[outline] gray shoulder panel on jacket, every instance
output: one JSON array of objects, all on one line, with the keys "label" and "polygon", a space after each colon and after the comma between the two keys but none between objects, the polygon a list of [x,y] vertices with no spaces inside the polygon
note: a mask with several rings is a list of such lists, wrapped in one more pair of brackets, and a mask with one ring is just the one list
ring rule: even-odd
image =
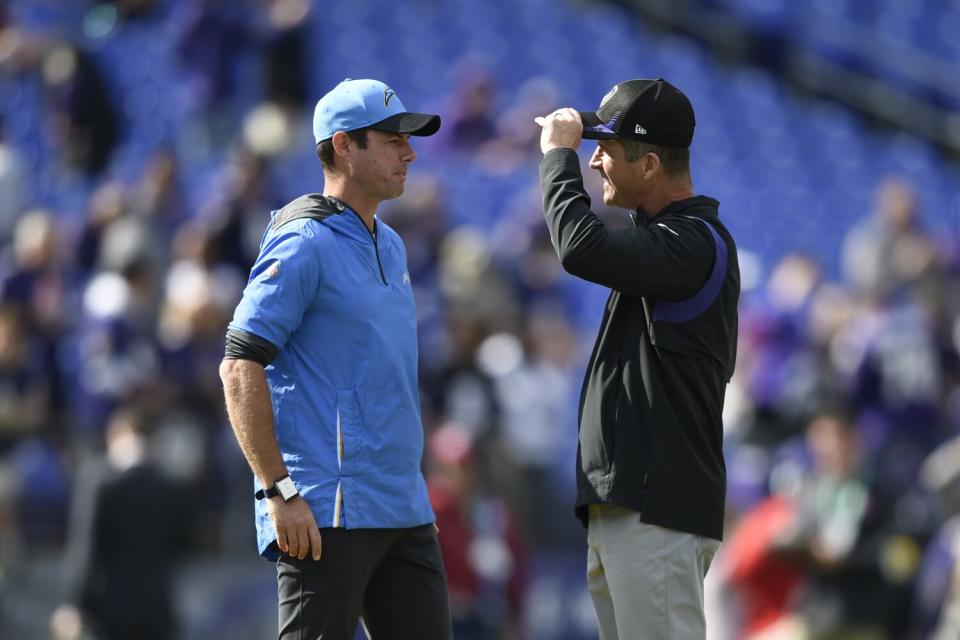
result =
[{"label": "gray shoulder panel on jacket", "polygon": [[340,200],[320,194],[306,194],[285,205],[277,214],[273,220],[272,229],[276,230],[292,221],[303,218],[322,220],[332,215],[342,214],[346,207]]}]

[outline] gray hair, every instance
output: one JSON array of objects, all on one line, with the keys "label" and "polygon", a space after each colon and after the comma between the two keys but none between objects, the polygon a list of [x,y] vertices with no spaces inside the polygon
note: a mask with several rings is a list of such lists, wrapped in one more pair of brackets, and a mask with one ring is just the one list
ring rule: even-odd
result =
[{"label": "gray hair", "polygon": [[666,147],[647,143],[632,139],[623,138],[616,140],[625,148],[625,159],[629,162],[634,162],[647,153],[654,153],[659,157],[665,173],[672,176],[685,174],[689,174],[689,167],[690,153],[688,147]]}]

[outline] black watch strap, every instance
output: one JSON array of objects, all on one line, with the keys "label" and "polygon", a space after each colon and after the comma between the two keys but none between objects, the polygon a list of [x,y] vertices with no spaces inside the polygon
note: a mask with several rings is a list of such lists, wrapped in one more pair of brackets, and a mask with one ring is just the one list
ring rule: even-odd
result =
[{"label": "black watch strap", "polygon": [[266,489],[259,489],[255,494],[255,499],[260,500],[267,498],[271,498],[279,495],[279,490],[274,486]]},{"label": "black watch strap", "polygon": [[255,494],[255,498],[259,500],[280,496],[285,502],[289,502],[299,494],[294,484],[288,475],[284,475],[276,481],[272,487],[260,489]]}]

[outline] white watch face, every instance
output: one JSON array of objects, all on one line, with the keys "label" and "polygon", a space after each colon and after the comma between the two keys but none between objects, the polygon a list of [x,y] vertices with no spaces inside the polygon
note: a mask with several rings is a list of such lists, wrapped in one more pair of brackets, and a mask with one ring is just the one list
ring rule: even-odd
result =
[{"label": "white watch face", "polygon": [[276,483],[276,487],[280,493],[281,498],[285,501],[288,501],[299,494],[291,478],[285,477]]}]

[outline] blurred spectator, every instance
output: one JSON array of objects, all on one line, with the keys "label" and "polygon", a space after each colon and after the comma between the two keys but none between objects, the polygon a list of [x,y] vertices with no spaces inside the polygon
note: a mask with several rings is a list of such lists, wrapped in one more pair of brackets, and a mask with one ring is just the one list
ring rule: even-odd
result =
[{"label": "blurred spectator", "polygon": [[440,545],[446,571],[455,638],[459,640],[506,640],[519,638],[523,601],[526,588],[527,558],[508,504],[484,483],[477,467],[477,453],[470,430],[449,421],[432,434],[429,441],[430,467],[428,482],[431,502],[436,514]]},{"label": "blurred spectator", "polygon": [[0,255],[0,304],[17,309],[22,319],[24,350],[22,366],[38,371],[34,378],[41,377],[46,388],[44,410],[37,415],[38,421],[54,415],[64,405],[66,392],[63,367],[59,356],[68,315],[68,294],[65,267],[62,263],[63,247],[59,228],[50,213],[41,209],[34,209],[22,215],[14,228],[12,245]]},{"label": "blurred spectator", "polygon": [[87,217],[83,222],[75,242],[75,268],[79,269],[79,275],[84,278],[90,276],[99,265],[100,257],[103,252],[101,248],[103,237],[111,224],[125,215],[128,204],[128,196],[126,186],[121,181],[105,181],[90,196]]},{"label": "blurred spectator", "polygon": [[[471,354],[467,353],[451,354],[458,351],[458,346],[448,345],[447,327],[443,312],[443,300],[438,285],[439,276],[438,263],[441,244],[448,230],[448,207],[442,186],[435,176],[421,172],[409,178],[404,197],[385,204],[382,218],[396,230],[404,240],[407,254],[407,263],[416,302],[420,351],[421,386],[431,401],[422,407],[428,412],[441,403],[436,386],[443,387],[445,383],[437,378],[438,372],[445,369],[451,357],[459,362]],[[432,424],[429,412],[424,418],[425,424]],[[450,353],[445,357],[439,357],[445,349]]]},{"label": "blurred spectator", "polygon": [[779,552],[804,563],[807,584],[797,609],[809,639],[837,639],[880,640],[899,637],[906,625],[903,579],[912,577],[916,565],[910,566],[910,553],[915,547],[911,541],[891,531],[892,504],[879,500],[868,479],[868,461],[854,425],[844,413],[827,409],[808,425],[806,436],[813,466],[798,490],[795,516],[775,542]]},{"label": "blurred spectator", "polygon": [[449,342],[448,352],[444,366],[434,371],[422,382],[430,395],[433,413],[455,421],[464,428],[468,429],[474,439],[490,440],[499,429],[500,410],[492,377],[478,365],[476,358],[477,349],[490,333],[483,320],[464,313],[453,310],[447,314],[445,332]]},{"label": "blurred spectator", "polygon": [[290,112],[307,107],[307,63],[309,53],[307,49],[308,35],[305,28],[311,7],[309,0],[261,0],[264,6],[268,28],[265,46],[265,96],[267,100],[275,102]]},{"label": "blurred spectator", "polygon": [[220,178],[219,191],[211,194],[211,199],[202,206],[195,224],[203,225],[209,253],[205,257],[208,266],[227,265],[245,274],[256,257],[263,229],[270,211],[282,205],[270,179],[268,159],[239,146],[232,152]]},{"label": "blurred spectator", "polygon": [[573,429],[564,434],[562,425],[574,425],[577,406],[573,404],[577,380],[571,367],[575,350],[573,333],[563,317],[546,309],[531,310],[524,341],[505,334],[494,334],[477,349],[481,368],[493,376],[499,405],[502,409],[498,442],[502,454],[497,455],[500,483],[521,516],[525,538],[538,549],[569,548],[581,542],[582,531],[575,519],[570,518],[569,503],[575,492],[572,475],[566,485],[557,481],[569,471],[560,461],[575,453],[569,445],[573,435]]},{"label": "blurred spectator", "polygon": [[191,5],[178,46],[180,57],[187,66],[197,102],[201,108],[208,109],[223,105],[234,96],[236,85],[236,67],[238,55],[250,36],[242,7],[222,0],[201,0]]},{"label": "blurred spectator", "polygon": [[24,200],[27,195],[25,180],[25,169],[21,155],[16,148],[5,140],[2,120],[0,120],[0,191],[4,196],[0,201],[0,241],[5,242],[9,240],[9,232],[13,229],[16,216],[21,213]]},{"label": "blurred spectator", "polygon": [[52,132],[57,141],[62,141],[64,160],[68,167],[92,177],[98,177],[107,166],[120,137],[120,125],[113,101],[113,96],[109,93],[100,71],[89,54],[80,48],[64,43],[56,43],[45,53],[42,63],[42,76],[47,90],[51,113]]},{"label": "blurred spectator", "polygon": [[472,152],[496,136],[496,119],[494,108],[497,97],[497,83],[494,75],[483,66],[471,60],[462,60],[459,64],[459,83],[447,111],[451,114],[440,135],[442,140],[454,151]]},{"label": "blurred spectator", "polygon": [[494,226],[491,233],[491,243],[497,259],[514,279],[518,294],[524,303],[529,304],[541,298],[552,299],[563,297],[566,289],[571,283],[558,261],[550,237],[549,231],[543,223],[542,198],[539,186],[533,185],[518,194],[505,208],[506,213]]},{"label": "blurred spectator", "polygon": [[792,606],[802,584],[804,575],[800,563],[777,552],[777,543],[796,516],[796,509],[791,500],[784,496],[774,495],[759,502],[741,517],[715,563],[718,571],[733,593],[735,606],[739,614],[736,625],[745,640],[770,640],[794,638],[800,635],[797,622],[792,614]]},{"label": "blurred spectator", "polygon": [[14,229],[12,250],[0,256],[0,298],[7,302],[20,305],[30,313],[33,320],[40,320],[58,315],[63,286],[58,255],[60,247],[55,221],[47,210],[34,209],[21,216]]},{"label": "blurred spectator", "polygon": [[558,103],[559,93],[555,84],[547,77],[536,77],[525,81],[519,88],[509,107],[496,120],[496,135],[479,148],[477,161],[485,168],[495,173],[504,174],[519,169],[522,164],[536,162],[539,154],[539,129],[529,126],[534,118],[555,109]]},{"label": "blurred spectator", "polygon": [[190,154],[202,156],[207,152],[224,148],[236,131],[236,105],[233,101],[237,94],[239,66],[246,48],[251,42],[253,37],[245,4],[216,0],[199,0],[187,5],[183,28],[177,44],[177,49],[189,87],[190,98],[197,119],[185,140],[185,148]]},{"label": "blurred spectator", "polygon": [[95,430],[105,423],[109,414],[128,399],[135,396],[155,392],[155,380],[159,365],[157,350],[152,338],[152,324],[156,318],[146,313],[154,303],[154,298],[142,295],[146,292],[138,286],[137,271],[124,274],[105,270],[92,278],[83,293],[83,318],[79,328],[77,345],[78,387],[74,391],[77,411],[73,418],[76,428],[83,430]]},{"label": "blurred spectator", "polygon": [[845,236],[843,251],[843,270],[848,282],[859,292],[881,300],[901,291],[903,286],[915,282],[928,271],[934,260],[933,245],[921,229],[918,212],[917,195],[913,185],[901,178],[887,177],[878,186],[874,211],[871,216],[857,223]]},{"label": "blurred spectator", "polygon": [[165,295],[158,319],[158,339],[164,380],[173,381],[171,395],[180,401],[215,416],[222,400],[222,388],[210,372],[216,369],[223,355],[223,339],[224,329],[241,294],[244,283],[242,276],[229,268],[209,269],[201,263],[191,260],[177,260],[168,270]]},{"label": "blurred spectator", "polygon": [[13,472],[18,479],[15,501],[18,532],[27,548],[41,549],[49,545],[61,545],[65,538],[65,531],[72,481],[67,463],[67,452],[62,438],[57,437],[48,431],[21,440],[10,456]]},{"label": "blurred spectator", "polygon": [[925,459],[920,474],[920,481],[938,500],[944,519],[925,550],[914,593],[912,632],[911,638],[930,638],[934,640],[944,640],[957,637],[960,632],[960,437],[955,436],[941,445]]},{"label": "blurred spectator", "polygon": [[746,440],[766,446],[779,444],[802,432],[811,411],[827,392],[829,374],[823,361],[826,355],[813,348],[806,333],[806,316],[821,279],[820,268],[808,255],[788,254],[774,265],[763,291],[754,296],[751,303],[745,303],[741,329],[743,357],[737,361],[740,373],[749,386],[749,395],[754,406],[749,431],[743,435]]},{"label": "blurred spectator", "polygon": [[490,243],[482,229],[469,226],[461,226],[452,230],[445,236],[440,248],[439,275],[440,290],[453,310],[472,316],[484,323],[492,330],[517,330],[523,311],[515,291],[509,281],[509,276],[493,262]]},{"label": "blurred spectator", "polygon": [[67,603],[56,611],[51,620],[51,630],[57,639],[79,638],[84,627],[106,640],[157,639],[175,638],[177,626],[172,596],[172,580],[177,562],[188,549],[191,523],[191,509],[187,491],[169,478],[151,461],[152,428],[149,417],[138,407],[125,407],[112,415],[106,430],[106,460],[92,462],[80,472],[73,505],[65,578]]},{"label": "blurred spectator", "polygon": [[436,178],[427,174],[422,173],[409,177],[404,197],[385,204],[383,216],[404,239],[406,246],[410,277],[415,287],[432,288],[436,287],[437,267],[441,243],[448,230],[448,206],[446,202],[443,187]]},{"label": "blurred spectator", "polygon": [[875,460],[878,487],[893,495],[914,480],[923,458],[945,435],[939,405],[944,383],[939,351],[927,312],[913,303],[905,302],[880,308],[865,308],[849,320],[838,335],[831,355],[834,367],[845,384],[850,400],[862,414],[863,445]]},{"label": "blurred spectator", "polygon": [[[159,250],[168,252],[174,231],[190,214],[183,189],[183,178],[180,165],[176,155],[168,148],[163,148],[151,156],[133,189],[131,208],[132,212],[147,219],[153,231],[157,234],[154,238]],[[164,253],[165,257],[169,258],[168,254]]]},{"label": "blurred spectator", "polygon": [[9,449],[12,443],[23,437],[34,434],[41,428],[47,426],[51,404],[50,386],[43,360],[38,351],[38,345],[27,330],[22,312],[17,308],[7,305],[0,305],[0,452]]}]

